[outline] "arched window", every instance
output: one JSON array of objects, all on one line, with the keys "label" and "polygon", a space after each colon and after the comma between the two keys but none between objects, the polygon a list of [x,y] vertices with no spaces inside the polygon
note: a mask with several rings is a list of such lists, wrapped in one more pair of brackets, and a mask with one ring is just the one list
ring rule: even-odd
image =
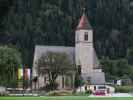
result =
[{"label": "arched window", "polygon": [[86,31],[84,35],[84,40],[87,41],[88,41],[88,33]]}]

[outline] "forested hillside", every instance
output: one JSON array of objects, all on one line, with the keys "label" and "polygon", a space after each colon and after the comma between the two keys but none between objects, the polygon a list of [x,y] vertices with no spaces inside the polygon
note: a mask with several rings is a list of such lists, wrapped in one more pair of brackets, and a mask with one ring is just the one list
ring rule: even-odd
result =
[{"label": "forested hillside", "polygon": [[45,45],[57,45],[74,46],[74,37],[75,33],[74,33],[76,26],[78,23],[79,19],[82,14],[82,8],[86,7],[86,14],[93,28],[94,33],[94,37],[95,47],[98,55],[101,60],[107,58],[112,60],[119,59],[124,59],[128,60],[128,63],[132,65],[133,63],[132,59],[133,35],[133,0],[0,0],[0,44],[11,44],[16,46],[21,51],[23,59],[23,64],[32,65],[33,56],[34,48],[36,44]]}]

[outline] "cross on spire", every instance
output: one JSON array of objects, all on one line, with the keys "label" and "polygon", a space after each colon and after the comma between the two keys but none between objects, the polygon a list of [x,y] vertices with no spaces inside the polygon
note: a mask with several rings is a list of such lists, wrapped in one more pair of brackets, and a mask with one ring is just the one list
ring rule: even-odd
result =
[{"label": "cross on spire", "polygon": [[85,13],[86,8],[84,8],[86,7],[82,8],[83,12],[84,15]]}]

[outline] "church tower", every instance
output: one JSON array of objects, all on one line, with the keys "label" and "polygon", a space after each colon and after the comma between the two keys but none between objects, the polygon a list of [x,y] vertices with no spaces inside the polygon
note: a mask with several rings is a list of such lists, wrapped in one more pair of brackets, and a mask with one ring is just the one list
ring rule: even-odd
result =
[{"label": "church tower", "polygon": [[104,84],[105,82],[105,75],[103,71],[102,73],[102,68],[101,70],[100,65],[94,48],[93,41],[93,30],[84,12],[80,19],[79,23],[76,29],[75,42],[75,52],[76,66],[80,67],[81,71],[81,76],[83,79],[84,80],[90,82],[92,84]]},{"label": "church tower", "polygon": [[86,16],[84,12],[80,19],[80,21],[77,27],[76,32],[75,40],[76,54],[75,53],[76,57],[76,65],[81,67],[81,73],[82,77],[88,80],[90,80],[90,78],[91,78],[94,65],[94,57],[93,59],[94,55],[93,42],[93,31],[91,26],[89,22],[88,21],[87,17]]}]

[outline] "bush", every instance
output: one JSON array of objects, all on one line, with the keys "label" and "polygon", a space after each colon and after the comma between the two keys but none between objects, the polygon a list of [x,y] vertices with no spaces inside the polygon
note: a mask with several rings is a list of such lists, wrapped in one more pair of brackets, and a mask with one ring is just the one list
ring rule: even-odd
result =
[{"label": "bush", "polygon": [[87,90],[86,89],[85,94],[92,94],[92,91],[91,90]]},{"label": "bush", "polygon": [[91,90],[87,90],[84,92],[74,92],[73,95],[78,96],[87,96],[93,93],[92,92]]},{"label": "bush", "polygon": [[48,91],[52,90],[56,90],[58,86],[58,84],[56,83],[52,84],[46,84],[46,86],[38,88],[40,89],[38,90],[44,90],[48,92]]},{"label": "bush", "polygon": [[126,93],[133,92],[133,86],[115,86],[115,92]]},{"label": "bush", "polygon": [[89,93],[83,92],[77,92],[72,95],[77,96],[86,96],[91,95]]},{"label": "bush", "polygon": [[8,96],[8,93],[6,92],[0,92],[0,96]]},{"label": "bush", "polygon": [[68,96],[72,95],[72,92],[70,91],[53,91],[49,92],[45,95],[50,96]]},{"label": "bush", "polygon": [[72,96],[70,95],[79,96],[87,96],[91,94],[93,92],[90,90],[85,91],[87,92],[77,92],[73,93],[72,91],[63,90],[61,91],[52,91],[47,93],[46,95],[49,96]]}]

